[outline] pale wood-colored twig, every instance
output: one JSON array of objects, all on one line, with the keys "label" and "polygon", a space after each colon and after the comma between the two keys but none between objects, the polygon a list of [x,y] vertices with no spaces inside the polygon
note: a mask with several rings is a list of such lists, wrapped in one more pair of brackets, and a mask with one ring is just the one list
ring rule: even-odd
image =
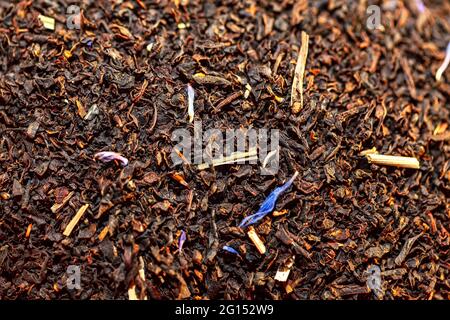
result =
[{"label": "pale wood-colored twig", "polygon": [[109,230],[109,226],[108,225],[104,227],[100,233],[98,237],[99,240],[102,241],[103,241],[103,240],[106,236]]},{"label": "pale wood-colored twig", "polygon": [[73,195],[74,193],[72,190],[62,201],[60,204],[56,203],[51,207],[51,211],[54,213],[57,213],[60,209],[66,205],[66,204],[70,199]]},{"label": "pale wood-colored twig", "polygon": [[394,156],[377,154],[367,154],[366,156],[369,162],[372,163],[379,165],[393,166],[398,167],[407,168],[418,169],[420,168],[420,164],[417,158],[411,157]]},{"label": "pale wood-colored twig", "polygon": [[378,153],[376,147],[372,147],[374,148],[364,150],[359,153],[359,156],[367,156],[369,154],[374,154]]},{"label": "pale wood-colored twig", "polygon": [[292,267],[295,261],[295,256],[291,256],[293,257],[290,257],[281,265],[277,271],[276,275],[275,275],[274,279],[281,282],[286,282],[290,273]]},{"label": "pale wood-colored twig", "polygon": [[70,235],[74,228],[90,205],[88,204],[86,204],[82,206],[75,215],[66,227],[63,233],[66,236],[70,236]]},{"label": "pale wood-colored twig", "polygon": [[54,18],[42,15],[37,16],[42,23],[45,28],[50,30],[54,30],[55,28],[55,20]]},{"label": "pale wood-colored twig", "polygon": [[133,300],[134,301],[139,300],[137,296],[136,290],[136,286],[134,285],[132,285],[128,290],[128,292],[129,300]]},{"label": "pale wood-colored twig", "polygon": [[257,234],[255,229],[252,227],[250,227],[248,232],[247,233],[251,241],[253,242],[260,254],[265,254],[266,250],[266,248],[264,244]]},{"label": "pale wood-colored twig", "polygon": [[301,36],[301,46],[296,65],[294,75],[291,92],[291,98],[290,105],[293,113],[295,114],[299,112],[303,107],[303,81],[306,63],[308,52],[308,47],[309,37],[306,32],[302,31]]},{"label": "pale wood-colored twig", "polygon": [[198,169],[201,170],[205,169],[211,166],[215,167],[216,166],[228,164],[233,163],[240,161],[246,161],[257,160],[257,152],[256,148],[254,148],[247,152],[235,152],[228,156],[213,160],[211,164],[207,163],[203,163],[199,165],[198,164]]}]

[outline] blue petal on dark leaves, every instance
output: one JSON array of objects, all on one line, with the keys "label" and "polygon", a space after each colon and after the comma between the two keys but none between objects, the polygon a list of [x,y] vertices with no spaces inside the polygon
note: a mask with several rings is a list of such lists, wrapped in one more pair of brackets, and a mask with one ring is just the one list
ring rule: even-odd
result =
[{"label": "blue petal on dark leaves", "polygon": [[247,217],[243,219],[239,226],[241,228],[249,226],[257,222],[263,218],[268,214],[274,210],[276,202],[279,196],[290,187],[297,176],[299,172],[296,172],[291,179],[281,186],[274,189],[264,201],[261,205],[258,211],[254,214]]},{"label": "blue petal on dark leaves", "polygon": [[239,255],[239,252],[233,248],[229,246],[224,245],[226,246],[223,247],[223,250],[227,251],[234,254]]}]

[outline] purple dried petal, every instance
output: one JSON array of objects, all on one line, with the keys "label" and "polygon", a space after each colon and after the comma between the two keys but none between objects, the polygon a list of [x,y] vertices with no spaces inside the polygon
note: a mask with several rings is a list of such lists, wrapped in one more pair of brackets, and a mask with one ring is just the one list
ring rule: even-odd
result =
[{"label": "purple dried petal", "polygon": [[396,0],[389,0],[385,2],[383,2],[383,9],[386,10],[395,10],[398,4],[397,2],[399,1]]},{"label": "purple dried petal", "polygon": [[225,245],[224,247],[223,245],[223,250],[224,250],[233,254],[239,255],[239,252],[233,248],[229,246]]},{"label": "purple dried petal", "polygon": [[447,68],[450,63],[450,42],[449,42],[446,49],[446,54],[445,58],[443,62],[437,71],[435,76],[437,81],[440,81],[443,74]]},{"label": "purple dried petal", "polygon": [[426,9],[425,5],[424,4],[421,0],[415,0],[415,3],[417,8],[420,13],[424,13]]},{"label": "purple dried petal", "polygon": [[94,160],[100,160],[104,162],[109,162],[115,160],[119,161],[122,165],[123,166],[127,166],[128,164],[128,159],[115,152],[105,151],[101,152],[99,152],[94,155]]},{"label": "purple dried petal", "polygon": [[177,249],[181,252],[183,247],[184,241],[185,243],[187,236],[186,238],[186,234],[184,230],[182,230],[178,241],[178,245],[179,249]]},{"label": "purple dried petal", "polygon": [[194,90],[190,84],[187,85],[188,103],[188,109],[189,121],[192,122],[194,118],[194,97],[195,95]]},{"label": "purple dried petal", "polygon": [[296,171],[292,178],[283,185],[274,189],[265,200],[260,207],[258,211],[254,214],[247,217],[243,219],[239,226],[240,228],[246,227],[255,223],[260,220],[268,214],[273,211],[276,201],[281,194],[289,188],[299,173]]}]

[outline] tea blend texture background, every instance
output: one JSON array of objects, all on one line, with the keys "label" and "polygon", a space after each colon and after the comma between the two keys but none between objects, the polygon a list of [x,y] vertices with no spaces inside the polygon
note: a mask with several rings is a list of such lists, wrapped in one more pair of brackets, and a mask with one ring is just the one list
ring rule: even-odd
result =
[{"label": "tea blend texture background", "polygon": [[[413,1],[380,1],[382,29],[370,31],[366,26],[368,1],[200,1],[196,0],[176,1],[0,1],[0,299],[129,299],[128,288],[135,288],[138,298],[159,299],[450,299],[450,220],[449,71],[437,82],[434,75],[444,59],[450,32],[450,3],[446,1],[425,1],[426,11],[421,15]],[[193,165],[173,166],[170,155],[175,144],[170,135],[177,129],[188,129],[193,135],[193,124],[188,121],[186,87],[189,82],[195,90],[195,121],[202,121],[203,129],[263,128],[280,130],[280,169],[275,176],[261,176],[259,165],[233,164],[202,170]],[[297,169],[300,173],[289,190],[279,197],[275,210],[288,210],[285,215],[266,217],[254,228],[268,250],[261,256],[244,231],[237,227],[243,218],[255,212],[270,192],[290,178]],[[310,38],[303,85],[304,106],[297,115],[290,108],[291,88],[303,30]],[[420,160],[420,170],[373,166],[359,152],[375,147],[379,153],[415,157]],[[71,3],[82,7],[81,30],[68,30],[66,10]],[[128,166],[92,160],[99,151],[116,151],[129,160]],[[69,265],[81,267],[81,289],[69,290],[66,286]],[[372,265],[381,268],[381,287],[373,292],[367,285],[368,270]],[[295,260],[286,283],[274,280],[275,273],[295,255]],[[84,204],[90,205],[69,236],[63,235],[65,227]],[[39,14],[56,19],[55,30],[45,29],[39,19]],[[182,230],[187,234],[181,253],[178,249],[178,240]],[[222,250],[224,244],[238,250],[239,256]],[[251,86],[251,94],[245,98],[246,84]]]}]

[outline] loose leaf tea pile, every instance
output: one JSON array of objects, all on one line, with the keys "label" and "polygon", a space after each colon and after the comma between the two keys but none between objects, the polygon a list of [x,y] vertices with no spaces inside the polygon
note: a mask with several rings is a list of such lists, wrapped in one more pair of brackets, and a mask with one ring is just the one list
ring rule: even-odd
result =
[{"label": "loose leaf tea pile", "polygon": [[[450,35],[450,2],[426,0],[419,9],[414,1],[373,1],[380,6],[381,24],[373,30],[366,25],[368,1],[247,0],[71,1],[0,1],[0,299],[450,299],[450,128],[450,72],[442,70]],[[256,165],[229,161],[200,166],[189,161],[191,156],[178,152],[183,161],[175,166],[171,155],[177,142],[170,137],[175,130],[184,129],[193,136],[195,121],[202,121],[202,129],[266,128],[279,130],[279,169],[275,175],[261,175],[262,158]],[[250,229],[238,227],[242,220],[257,212],[272,191],[287,182],[297,171],[299,175]],[[408,168],[384,164],[366,153],[412,158]],[[74,267],[79,269],[79,288],[71,288]],[[68,10],[69,4],[80,5],[80,11]]]}]

